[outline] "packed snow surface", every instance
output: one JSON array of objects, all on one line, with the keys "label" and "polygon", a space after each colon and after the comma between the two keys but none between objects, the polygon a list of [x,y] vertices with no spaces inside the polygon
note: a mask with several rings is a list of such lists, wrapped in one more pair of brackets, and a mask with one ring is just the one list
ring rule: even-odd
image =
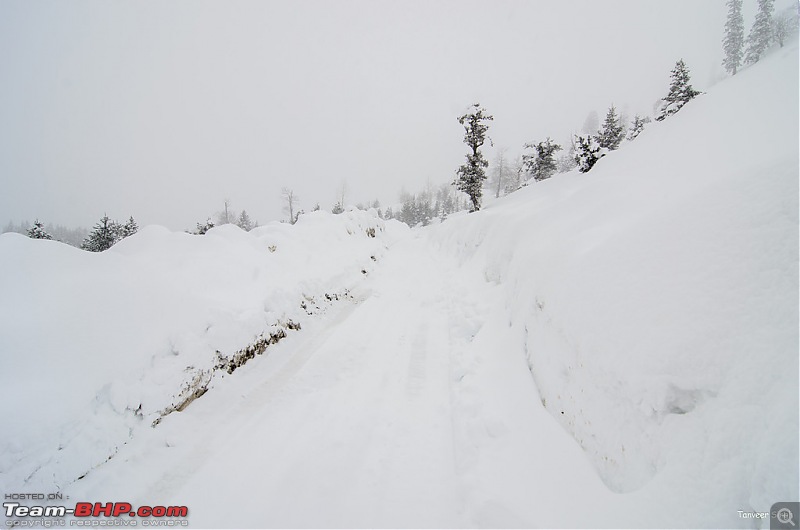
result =
[{"label": "packed snow surface", "polygon": [[[0,436],[0,491],[5,492],[64,492],[72,500],[187,506],[193,527],[750,527],[765,522],[740,517],[738,511],[766,512],[774,502],[798,500],[798,78],[796,42],[717,86],[598,162],[592,172],[560,175],[490,203],[478,214],[459,214],[438,225],[412,231],[394,221],[380,221],[375,211],[306,214],[297,225],[271,224],[248,233],[226,225],[199,237],[150,226],[100,255],[12,234],[0,235],[0,343],[3,432]],[[277,338],[249,360],[242,353],[271,337]],[[222,367],[236,359],[248,360],[230,371]]]}]

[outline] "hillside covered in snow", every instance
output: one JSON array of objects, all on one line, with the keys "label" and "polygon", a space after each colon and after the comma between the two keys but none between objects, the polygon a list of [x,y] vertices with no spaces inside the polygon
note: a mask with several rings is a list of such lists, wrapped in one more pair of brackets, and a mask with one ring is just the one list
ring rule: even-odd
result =
[{"label": "hillside covered in snow", "polygon": [[0,491],[62,493],[76,501],[188,506],[191,527],[750,527],[765,523],[740,517],[739,512],[765,512],[774,502],[798,500],[798,50],[796,41],[717,85],[584,173],[574,171],[523,188],[473,214],[460,213],[437,225],[412,230],[396,221],[382,221],[374,210],[305,214],[296,225],[274,223],[247,233],[228,224],[199,237],[150,226],[102,253],[86,253],[62,244],[10,234],[0,235],[0,378],[3,427],[0,437]]}]

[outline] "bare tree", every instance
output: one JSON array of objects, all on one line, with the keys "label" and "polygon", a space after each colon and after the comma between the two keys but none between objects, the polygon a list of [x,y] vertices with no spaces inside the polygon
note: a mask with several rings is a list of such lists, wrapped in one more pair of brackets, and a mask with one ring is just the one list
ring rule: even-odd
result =
[{"label": "bare tree", "polygon": [[295,224],[297,220],[294,213],[295,207],[299,199],[293,190],[285,186],[282,190],[282,197],[285,202],[284,209],[283,208],[284,213],[288,214],[290,223]]},{"label": "bare tree", "polygon": [[217,213],[217,217],[218,225],[229,224],[234,223],[237,218],[235,211],[231,207],[231,200],[226,198],[224,201],[224,207],[222,211]]},{"label": "bare tree", "polygon": [[500,148],[497,154],[492,168],[491,169],[493,187],[495,188],[495,197],[498,199],[504,187],[509,171],[506,155],[507,149],[505,148]]},{"label": "bare tree", "polygon": [[346,179],[343,179],[340,186],[338,190],[338,194],[337,199],[339,204],[344,208],[346,204],[346,196],[349,191],[349,187]]},{"label": "bare tree", "polygon": [[773,24],[773,35],[778,44],[782,48],[788,36],[795,29],[796,23],[794,16],[789,15],[786,11],[774,17]]}]

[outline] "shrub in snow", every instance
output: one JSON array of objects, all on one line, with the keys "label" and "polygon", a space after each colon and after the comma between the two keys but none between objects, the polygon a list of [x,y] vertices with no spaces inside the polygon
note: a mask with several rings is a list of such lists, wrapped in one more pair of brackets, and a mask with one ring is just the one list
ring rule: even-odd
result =
[{"label": "shrub in snow", "polygon": [[197,223],[197,229],[195,233],[197,235],[202,235],[215,226],[215,225],[211,218],[208,218],[205,223]]},{"label": "shrub in snow", "polygon": [[646,124],[651,122],[651,119],[648,117],[642,117],[637,114],[634,117],[634,119],[631,125],[631,129],[627,139],[632,142],[643,130]]},{"label": "shrub in snow", "polygon": [[525,144],[525,148],[533,148],[536,153],[523,155],[523,164],[536,181],[540,181],[549,178],[558,171],[558,165],[555,159],[555,153],[563,148],[548,137],[546,140],[537,144]]},{"label": "shrub in snow", "polygon": [[598,160],[607,154],[608,149],[601,147],[595,136],[587,135],[575,135],[575,161],[580,172],[588,172]]}]

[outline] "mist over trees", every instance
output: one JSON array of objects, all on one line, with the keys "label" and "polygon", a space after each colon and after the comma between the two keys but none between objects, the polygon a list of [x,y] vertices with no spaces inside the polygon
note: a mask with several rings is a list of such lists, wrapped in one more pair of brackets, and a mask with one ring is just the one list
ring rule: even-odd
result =
[{"label": "mist over trees", "polygon": [[56,225],[52,223],[43,224],[37,219],[34,224],[27,221],[17,224],[10,220],[2,229],[2,233],[10,232],[25,235],[29,235],[29,231],[38,223],[43,225],[43,230],[52,237],[53,240],[60,242],[79,248],[88,233],[88,229],[80,227],[78,228],[69,228],[62,225]]},{"label": "mist over trees", "polygon": [[728,8],[728,14],[725,26],[725,36],[723,42],[723,46],[725,57],[722,64],[731,75],[735,75],[742,61],[743,56],[744,36],[744,25],[742,13],[742,0],[728,0],[727,4]]},{"label": "mist over trees", "polygon": [[253,229],[256,225],[256,224],[250,217],[246,210],[242,210],[242,211],[238,218],[236,223],[241,229],[245,231],[249,231]]},{"label": "mist over trees", "polygon": [[774,11],[774,0],[758,0],[758,11],[747,39],[747,47],[744,60],[746,64],[752,64],[758,61],[766,50],[773,43],[773,22],[772,15]]},{"label": "mist over trees", "polygon": [[437,187],[429,185],[422,191],[416,194],[401,191],[400,195],[401,207],[396,213],[392,208],[388,208],[384,216],[387,219],[395,219],[404,223],[411,227],[420,225],[426,226],[437,220],[442,221],[447,218],[450,214],[469,209],[472,200],[465,194],[459,191],[451,184],[443,184]]},{"label": "mist over trees", "polygon": [[[631,120],[614,103],[608,108],[602,122],[597,110],[589,110],[579,131],[556,141],[550,136],[539,142],[523,144],[510,154],[508,148],[497,148],[490,163],[484,156],[483,147],[488,137],[489,123],[495,119],[477,102],[456,120],[464,127],[463,143],[468,147],[465,163],[458,167],[455,180],[448,185],[429,186],[416,193],[401,192],[400,200],[381,210],[379,200],[371,203],[381,217],[397,219],[412,226],[427,225],[464,209],[479,210],[485,193],[497,199],[534,182],[539,182],[576,169],[584,173],[590,171],[599,159],[637,139],[648,124],[668,118],[701,93],[692,86],[689,69],[682,59],[676,62],[671,74],[668,92],[649,113],[636,113]],[[778,49],[796,31],[800,20],[800,10],[786,9],[776,13],[773,0],[747,0],[758,7],[748,35],[745,39],[744,0],[728,0],[721,54],[721,64],[730,75],[735,75],[743,68],[758,61],[771,49]],[[91,231],[81,228],[72,229],[39,221],[7,224],[2,231],[20,233],[35,238],[49,238],[89,250],[104,249],[139,229],[132,217],[125,223],[118,223],[105,216]],[[229,199],[224,199],[221,209],[197,224],[193,233],[203,234],[213,227],[223,224],[235,224],[247,232],[259,224],[244,210],[236,211]],[[303,212],[299,208],[299,198],[292,187],[283,187],[280,192],[286,222],[295,224]],[[346,178],[340,178],[331,210],[334,214],[343,213],[348,206],[347,199],[351,191]],[[357,208],[368,209],[370,203],[359,203]],[[320,203],[316,202],[313,211],[320,210]]]}]

